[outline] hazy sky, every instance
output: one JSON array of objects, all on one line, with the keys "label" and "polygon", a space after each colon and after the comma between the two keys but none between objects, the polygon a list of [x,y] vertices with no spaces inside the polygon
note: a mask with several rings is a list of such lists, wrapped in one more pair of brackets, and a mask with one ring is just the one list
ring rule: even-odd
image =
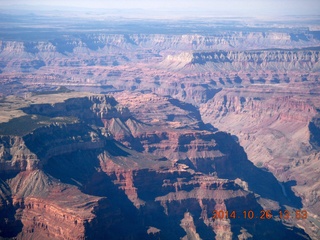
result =
[{"label": "hazy sky", "polygon": [[0,0],[0,6],[19,5],[49,6],[56,7],[61,6],[74,7],[78,7],[90,9],[96,8],[103,9],[140,9],[149,10],[172,11],[177,10],[182,11],[191,11],[210,12],[225,15],[253,16],[262,15],[319,15],[320,11],[320,0],[111,0],[113,1],[107,0]]}]

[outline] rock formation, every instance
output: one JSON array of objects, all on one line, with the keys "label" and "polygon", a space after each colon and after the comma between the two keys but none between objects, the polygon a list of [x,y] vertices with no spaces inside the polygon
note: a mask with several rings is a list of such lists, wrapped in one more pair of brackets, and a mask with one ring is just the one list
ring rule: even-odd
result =
[{"label": "rock formation", "polygon": [[170,68],[173,70],[185,69],[189,69],[196,72],[199,69],[194,65],[201,65],[200,71],[232,71],[236,72],[243,71],[271,71],[282,72],[290,70],[291,71],[296,71],[302,69],[311,72],[316,72],[320,70],[319,59],[319,51],[305,50],[269,50],[235,51],[200,52],[196,52],[192,54],[188,53],[182,53],[177,56],[173,56],[169,55],[160,66]]},{"label": "rock formation", "polygon": [[[115,20],[104,24],[103,28],[79,31],[66,23],[69,32],[39,32],[40,19],[36,26],[5,32],[0,40],[0,236],[6,238],[31,239],[208,239],[248,239],[319,238],[319,190],[319,108],[319,48],[320,44],[318,26],[310,20],[303,23],[308,27],[297,27],[301,23],[286,22],[270,27],[270,21],[257,25],[230,20],[222,27],[221,22],[197,22],[189,29],[184,22],[160,22],[163,29],[154,29],[148,21],[139,26],[139,33],[134,33]],[[243,211],[259,213],[262,209],[271,210],[276,217],[271,220],[243,219]],[[308,211],[308,219],[279,219],[279,210],[304,210]],[[235,210],[240,218],[211,219],[213,210],[222,211]],[[94,95],[83,92],[95,92],[103,95]]]},{"label": "rock formation", "polygon": [[[272,218],[267,224],[256,218],[249,224],[241,217],[233,219],[212,219],[212,212],[233,209],[240,215],[242,211],[249,209],[258,213],[263,208],[255,193],[257,189],[255,178],[260,178],[261,184],[273,182],[277,183],[276,179],[264,173],[248,161],[243,150],[230,135],[203,124],[199,112],[190,105],[185,105],[174,99],[159,97],[153,94],[146,94],[142,99],[159,99],[153,104],[141,109],[141,95],[131,97],[129,105],[121,107],[118,103],[127,95],[118,95],[118,101],[111,97],[99,96],[67,99],[63,102],[54,104],[38,103],[22,108],[26,114],[48,117],[46,125],[30,130],[22,136],[1,136],[1,190],[1,217],[0,228],[2,237],[25,239],[85,239],[158,238],[202,238],[231,239],[247,230],[246,234],[261,237],[271,234],[275,227],[279,232],[279,239],[285,236],[307,236],[302,229],[286,227],[282,222]],[[291,203],[281,191],[281,186],[269,190],[267,185],[256,192],[267,201],[276,201],[281,205],[285,203],[297,208],[300,202]],[[49,122],[64,116],[79,118],[73,123]],[[135,108],[146,111],[143,118],[138,118],[140,112],[134,112]],[[172,116],[167,116],[165,107],[174,110]],[[179,124],[174,124],[174,119],[181,117]],[[129,136],[135,141],[127,141]],[[137,145],[127,144],[136,141]]]}]

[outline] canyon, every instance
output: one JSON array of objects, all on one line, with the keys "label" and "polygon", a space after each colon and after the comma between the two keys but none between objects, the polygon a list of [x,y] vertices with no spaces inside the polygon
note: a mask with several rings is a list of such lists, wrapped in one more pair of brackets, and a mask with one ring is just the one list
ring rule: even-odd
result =
[{"label": "canyon", "polygon": [[[0,40],[0,217],[0,237],[11,239],[249,239],[318,239],[320,235],[320,153],[320,128],[319,117],[320,105],[319,64],[320,34],[310,20],[302,27],[288,21],[279,27],[263,22],[258,26],[225,20],[229,24],[221,28],[219,21],[211,26],[207,21],[194,23],[191,31],[178,21],[161,24],[162,28],[149,34],[150,22],[138,22],[140,33],[131,33],[126,27],[123,33],[103,31],[97,27],[87,31],[74,30],[72,24],[68,33],[56,31],[54,36],[38,33],[38,25],[23,35],[7,33]],[[214,211],[236,211],[236,218],[212,218]],[[270,219],[259,219],[262,210],[269,210],[274,216]],[[295,212],[305,210],[308,214],[307,219],[295,218]],[[245,219],[243,213],[251,210],[259,218]],[[281,219],[279,211],[291,211],[290,219]]]},{"label": "canyon", "polygon": [[[186,109],[184,105],[177,100],[152,94],[134,96],[128,101],[139,108],[139,102],[153,100],[154,104],[144,108],[144,118],[138,119],[128,110],[132,107],[120,106],[114,98],[105,95],[89,96],[81,98],[68,98],[75,93],[58,93],[64,101],[60,103],[45,103],[47,95],[30,99],[20,111],[32,116],[31,121],[40,121],[39,116],[49,117],[44,125],[27,131],[23,136],[3,137],[1,141],[2,210],[0,215],[5,216],[1,229],[4,237],[11,237],[18,233],[17,239],[78,239],[93,238],[98,239],[126,237],[139,238],[179,238],[192,232],[199,238],[214,236],[218,239],[232,238],[232,236],[241,234],[240,229],[259,237],[271,236],[273,227],[280,230],[279,238],[291,235],[295,237],[308,236],[291,222],[289,229],[281,220],[269,219],[267,223],[255,218],[249,225],[246,219],[220,219],[213,221],[210,214],[214,210],[233,209],[241,214],[244,209],[260,212],[265,204],[276,211],[285,205],[299,207],[301,203],[294,197],[285,196],[273,176],[254,166],[247,158],[245,153],[231,135],[206,126],[199,118],[199,112]],[[274,188],[257,186],[257,179],[273,183]],[[177,123],[168,121],[166,113],[170,108],[174,118],[182,119]],[[79,118],[72,123],[62,122],[71,117]],[[158,230],[151,233],[147,231],[146,225]],[[12,119],[2,124],[11,124],[13,130],[15,124]],[[119,101],[124,100],[128,95],[121,95]],[[57,118],[66,118],[56,123]],[[188,219],[192,224],[183,224]],[[31,103],[35,101],[44,101],[44,103]]]}]

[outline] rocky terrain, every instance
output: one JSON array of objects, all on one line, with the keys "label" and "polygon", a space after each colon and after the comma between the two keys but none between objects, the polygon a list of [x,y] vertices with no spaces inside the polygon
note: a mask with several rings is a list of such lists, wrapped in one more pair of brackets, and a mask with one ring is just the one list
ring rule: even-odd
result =
[{"label": "rocky terrain", "polygon": [[[40,123],[41,117],[47,117],[47,121],[34,129],[27,129],[21,134],[4,134],[1,139],[1,220],[1,236],[6,238],[15,237],[19,239],[93,239],[164,238],[202,238],[231,239],[245,233],[261,238],[274,235],[273,229],[277,228],[280,232],[274,237],[280,239],[287,236],[304,239],[308,235],[301,229],[294,226],[296,220],[292,219],[285,224],[277,218],[264,221],[260,219],[212,219],[212,211],[232,209],[240,215],[245,210],[258,212],[267,207],[275,212],[286,205],[296,208],[302,206],[298,199],[284,194],[273,176],[255,167],[247,158],[245,153],[231,135],[217,130],[203,123],[197,110],[174,99],[160,97],[154,94],[132,95],[129,106],[121,106],[114,98],[101,95],[78,98],[70,98],[74,93],[59,94],[64,101],[55,103],[44,103],[47,95],[32,97],[27,102],[21,103],[24,114],[32,116],[30,121]],[[14,132],[15,117],[6,122],[1,123],[0,127],[11,125]],[[152,101],[155,103],[142,110],[143,101]],[[124,101],[125,95],[118,95],[118,101]],[[72,123],[67,121],[69,117],[78,118]],[[164,115],[170,108],[172,116]],[[272,188],[262,182],[274,183]],[[145,112],[142,116],[137,110],[138,108]]]},{"label": "rocky terrain", "polygon": [[[294,30],[286,30],[276,29],[275,32],[266,33],[262,32],[247,32],[242,30],[234,31],[224,31],[220,30],[211,35],[186,34],[182,35],[150,34],[90,34],[59,36],[53,39],[36,41],[22,41],[4,40],[0,41],[0,63],[2,90],[2,94],[22,94],[38,87],[40,82],[45,87],[65,85],[71,87],[84,88],[101,87],[100,91],[131,90],[149,90],[161,93],[171,87],[183,94],[181,83],[185,84],[186,90],[191,89],[186,84],[196,84],[200,79],[202,83],[211,84],[214,88],[247,83],[269,83],[273,84],[302,81],[317,81],[319,68],[319,46],[320,42],[317,31],[302,31],[297,35]],[[170,92],[171,97],[175,92]]]},{"label": "rocky terrain", "polygon": [[[318,239],[320,235],[320,169],[320,141],[319,32],[313,27],[286,26],[265,28],[261,27],[229,27],[203,26],[188,32],[180,22],[176,28],[158,29],[155,33],[107,32],[97,29],[78,31],[71,28],[70,32],[44,35],[33,27],[25,36],[4,34],[0,42],[0,236],[4,238],[33,239],[248,239],[284,239]],[[253,210],[257,216],[262,209],[271,211],[276,217],[270,220],[244,219],[243,212]],[[295,211],[307,210],[307,219],[280,219],[279,210],[289,210],[293,217]],[[211,219],[213,210],[237,211],[237,218]],[[147,28],[148,23],[140,28]]]}]

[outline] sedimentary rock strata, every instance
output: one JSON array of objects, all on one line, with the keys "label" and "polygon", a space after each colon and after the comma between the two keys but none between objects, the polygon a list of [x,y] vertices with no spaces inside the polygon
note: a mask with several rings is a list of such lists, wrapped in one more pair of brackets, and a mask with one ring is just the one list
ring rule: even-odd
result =
[{"label": "sedimentary rock strata", "polygon": [[[253,180],[260,174],[261,183],[278,180],[263,173],[248,161],[243,150],[231,136],[202,123],[199,112],[170,98],[162,98],[148,93],[145,98],[155,97],[161,100],[143,110],[151,112],[140,119],[134,112],[134,106],[139,108],[139,103],[135,97],[131,99],[132,105],[120,106],[116,100],[110,97],[100,96],[67,99],[60,104],[33,104],[23,109],[27,115],[48,116],[46,125],[28,131],[22,136],[3,136],[1,142],[1,161],[5,168],[1,168],[1,204],[0,214],[5,221],[0,223],[2,237],[60,239],[78,239],[93,238],[97,239],[144,238],[178,238],[191,235],[198,238],[216,237],[218,239],[229,239],[242,233],[240,226],[244,226],[248,233],[261,238],[275,228],[280,230],[280,237],[289,235],[297,237],[301,235],[307,236],[302,229],[289,230],[281,221],[271,220],[266,225],[259,220],[254,220],[255,224],[245,224],[245,219],[212,219],[212,211],[217,210],[233,209],[241,214],[244,209],[259,211],[263,209],[254,193],[257,188]],[[267,190],[268,186],[258,193],[265,199],[272,195],[278,196],[272,200],[282,204],[289,204],[280,187]],[[183,119],[184,126],[167,123],[163,120],[169,118],[163,113],[164,105],[168,108],[176,109],[171,117],[190,116]],[[73,123],[51,122],[58,117],[65,115],[79,119]],[[140,147],[133,145],[125,146],[128,136],[132,137]],[[118,121],[118,128],[112,127],[111,121]],[[160,116],[156,122],[153,118],[154,114]],[[252,168],[248,177],[247,168]],[[124,99],[119,95],[118,102]],[[64,112],[63,109],[73,109]]]}]

